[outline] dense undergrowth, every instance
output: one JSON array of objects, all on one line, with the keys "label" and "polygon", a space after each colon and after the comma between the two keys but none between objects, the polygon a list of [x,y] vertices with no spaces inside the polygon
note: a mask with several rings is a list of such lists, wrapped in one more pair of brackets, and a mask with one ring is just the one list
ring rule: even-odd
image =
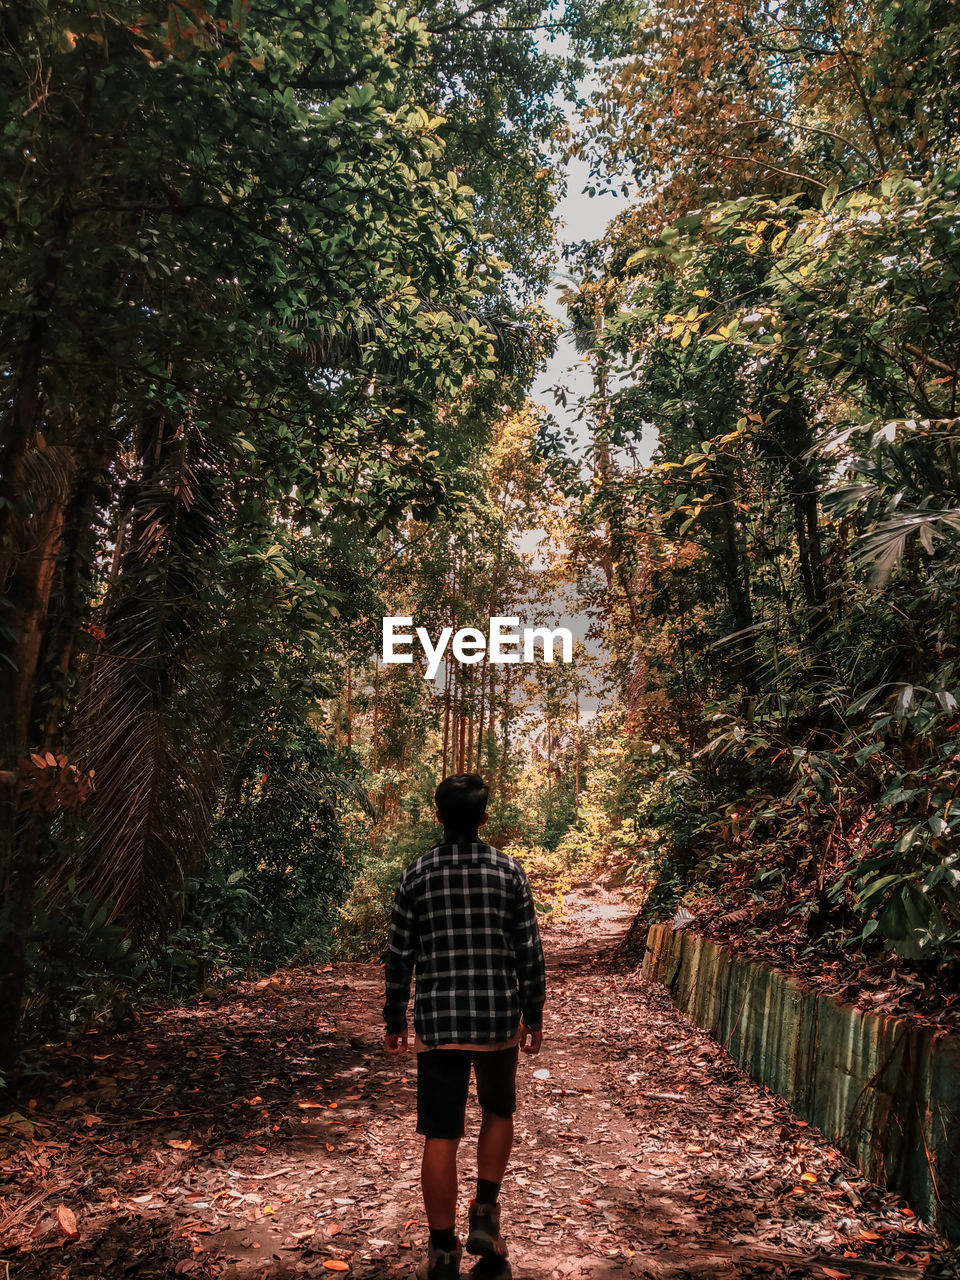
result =
[{"label": "dense undergrowth", "polygon": [[652,920],[686,905],[700,925],[812,972],[834,964],[851,992],[862,973],[941,1014],[957,1001],[960,958],[960,860],[955,809],[960,778],[960,621],[957,562],[960,521],[958,314],[960,187],[956,10],[935,0],[910,7],[881,0],[842,10],[809,2],[771,6],[682,1],[652,7],[624,46],[604,45],[608,74],[592,98],[585,147],[600,181],[634,180],[635,198],[602,238],[579,251],[569,316],[593,370],[593,394],[584,402],[595,462],[589,491],[580,496],[576,554],[618,668],[622,709],[597,745],[619,763],[599,810],[627,824],[634,870]]},{"label": "dense undergrowth", "polygon": [[[843,742],[834,750],[787,750],[756,729],[735,742],[750,759],[730,750],[686,759],[665,744],[652,755],[648,741],[615,750],[617,788],[607,788],[605,803],[629,819],[606,836],[606,856],[625,867],[625,881],[637,888],[643,924],[673,920],[681,906],[690,913],[689,927],[801,976],[852,1001],[898,1013],[908,1012],[954,1025],[960,1020],[960,939],[937,902],[954,900],[957,861],[942,814],[951,807],[955,745],[940,743],[939,759],[948,765],[895,774],[882,790],[846,775],[844,788],[836,785],[845,761]],[[860,734],[848,758],[852,774],[864,757],[875,761],[879,752],[865,752]]]}]

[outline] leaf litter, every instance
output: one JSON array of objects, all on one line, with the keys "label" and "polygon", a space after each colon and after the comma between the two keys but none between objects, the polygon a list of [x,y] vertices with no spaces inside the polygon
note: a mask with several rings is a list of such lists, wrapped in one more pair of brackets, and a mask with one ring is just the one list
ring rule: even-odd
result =
[{"label": "leaf litter", "polygon": [[[345,963],[282,973],[190,1007],[149,1009],[124,1033],[93,1032],[43,1053],[44,1082],[0,1119],[0,1261],[17,1280],[188,1276],[203,1280],[284,1280],[338,1273],[366,1280],[411,1278],[426,1236],[418,1180],[420,1145],[415,1129],[415,1065],[412,1058],[386,1059],[381,1050],[382,971],[376,965]],[[957,1255],[896,1196],[867,1183],[836,1149],[770,1092],[751,1083],[710,1035],[694,1028],[673,1008],[667,993],[614,956],[633,911],[596,885],[582,885],[570,896],[564,921],[545,930],[549,983],[542,1055],[521,1059],[516,1146],[501,1198],[516,1280],[713,1277],[888,1277],[906,1280],[960,1275]],[[461,1221],[471,1195],[478,1113],[472,1105],[461,1157]]]}]

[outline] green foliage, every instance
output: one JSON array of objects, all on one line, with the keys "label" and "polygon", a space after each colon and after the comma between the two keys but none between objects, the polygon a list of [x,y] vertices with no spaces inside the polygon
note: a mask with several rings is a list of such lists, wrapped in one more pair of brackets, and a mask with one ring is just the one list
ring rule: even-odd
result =
[{"label": "green foliage", "polygon": [[46,1039],[84,1028],[96,1020],[110,1017],[135,994],[148,973],[149,961],[134,950],[122,927],[110,922],[110,903],[101,904],[79,891],[75,881],[70,880],[61,896],[35,918],[27,953],[29,1000],[24,1014],[32,1036]]},{"label": "green foliage", "polygon": [[397,884],[406,866],[430,846],[429,842],[415,849],[402,850],[396,847],[369,853],[358,864],[355,880],[333,927],[333,954],[336,958],[361,961],[381,961],[386,951],[392,903]]},{"label": "green foliage", "polygon": [[641,851],[636,863],[645,891],[642,903],[644,913],[652,923],[671,918],[685,896],[695,895],[707,877],[703,856],[710,843],[708,834],[712,815],[703,810],[709,799],[689,768],[679,767],[649,776],[643,788],[635,819]]},{"label": "green foliage", "polygon": [[557,165],[557,140],[566,133],[566,122],[556,91],[568,61],[550,49],[540,33],[565,26],[568,17],[540,0],[489,0],[465,10],[453,0],[425,0],[415,11],[430,35],[430,56],[419,61],[413,71],[416,99],[443,118],[437,133],[444,140],[448,162],[474,191],[475,222],[496,253],[511,265],[503,280],[504,295],[529,299],[542,295],[556,251],[554,204],[563,180]]},{"label": "green foliage", "polygon": [[396,809],[389,823],[379,824],[366,838],[366,849],[358,861],[350,890],[338,911],[333,929],[335,954],[343,958],[359,960],[380,960],[386,949],[393,896],[403,870],[442,838],[442,828],[436,823],[433,794],[440,779],[425,760],[415,761],[408,779],[391,770],[383,770],[376,776],[372,797],[382,810],[391,787],[400,793]]},{"label": "green foliage", "polygon": [[[549,256],[551,170],[543,155],[558,114],[549,97],[558,70],[527,33],[482,29],[439,4],[419,17],[384,1],[158,8],[117,0],[105,5],[8,4],[0,18],[3,147],[0,152],[0,370],[9,393],[0,409],[0,701],[14,713],[0,759],[0,879],[14,922],[0,949],[0,1024],[15,1028],[23,996],[22,948],[51,871],[42,862],[44,816],[17,768],[29,752],[54,748],[96,772],[77,873],[84,891],[113,908],[137,943],[155,950],[183,922],[183,883],[197,868],[200,919],[189,924],[204,951],[242,910],[257,964],[322,940],[349,861],[321,797],[310,829],[302,759],[287,760],[298,786],[240,781],[211,837],[221,782],[254,737],[306,739],[348,647],[367,643],[377,595],[370,585],[392,537],[411,517],[428,523],[465,505],[459,484],[501,404],[515,400],[537,357],[542,320],[509,314],[508,292],[528,293]],[[493,136],[504,142],[504,163],[494,171],[480,157]],[[537,198],[506,216],[515,190],[529,176]],[[517,275],[507,289],[501,250],[517,248]],[[510,4],[521,25],[535,22],[539,8]],[[201,870],[216,840],[213,879]],[[255,833],[252,812],[276,826]],[[213,897],[228,897],[221,920]],[[485,57],[499,50],[496,76]]]},{"label": "green foliage", "polygon": [[199,874],[186,879],[183,889],[185,905],[183,922],[167,936],[155,959],[156,978],[163,985],[166,994],[181,997],[192,995],[206,986],[240,973],[273,967],[272,961],[282,954],[283,939],[277,937],[275,949],[262,947],[270,914],[246,886],[244,870],[226,871],[222,865],[210,864]]},{"label": "green foliage", "polygon": [[[632,806],[614,791],[601,794],[596,837],[606,845],[624,817],[645,834],[634,859],[652,911],[696,900],[703,920],[748,904],[759,931],[784,924],[799,947],[823,940],[945,972],[960,956],[960,884],[953,819],[959,690],[956,551],[959,527],[956,283],[960,277],[960,222],[955,83],[928,72],[955,63],[956,18],[946,5],[919,5],[908,19],[886,0],[830,17],[828,58],[820,6],[742,7],[722,1],[715,6],[651,6],[636,22],[635,55],[609,67],[585,126],[600,170],[626,166],[644,182],[633,208],[581,256],[582,281],[570,311],[589,349],[596,390],[584,407],[591,420],[596,466],[580,505],[581,559],[600,540],[608,557],[598,599],[618,658],[627,717],[609,735],[638,794]],[[630,456],[654,423],[658,442],[649,466],[633,465]],[[659,745],[659,757],[643,756],[642,743]]]},{"label": "green foliage", "polygon": [[269,968],[298,959],[310,961],[327,956],[336,906],[351,879],[353,852],[345,834],[345,815],[352,810],[354,826],[370,808],[364,792],[351,780],[335,771],[344,764],[322,738],[307,730],[292,738],[289,734],[255,737],[234,765],[213,829],[208,868],[190,891],[190,906],[178,938],[219,969]]},{"label": "green foliage", "polygon": [[510,846],[509,853],[518,860],[524,869],[530,882],[535,908],[538,915],[552,923],[560,923],[564,917],[564,897],[571,889],[576,876],[587,864],[582,849],[574,852],[518,842]]}]

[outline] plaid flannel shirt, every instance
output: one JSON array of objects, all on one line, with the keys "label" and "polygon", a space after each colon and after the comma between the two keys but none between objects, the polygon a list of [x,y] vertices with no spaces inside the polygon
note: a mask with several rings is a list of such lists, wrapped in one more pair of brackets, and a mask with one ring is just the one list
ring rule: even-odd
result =
[{"label": "plaid flannel shirt", "polygon": [[484,843],[435,846],[404,871],[395,894],[386,959],[386,1000],[383,1013],[388,1033],[401,1033],[406,1027],[411,978],[415,969],[414,1029],[422,1042],[431,1048],[443,1044],[495,1044],[508,1040],[517,1032],[521,1018],[530,1030],[540,1029],[545,992],[544,960],[531,889],[525,872],[515,859]]}]

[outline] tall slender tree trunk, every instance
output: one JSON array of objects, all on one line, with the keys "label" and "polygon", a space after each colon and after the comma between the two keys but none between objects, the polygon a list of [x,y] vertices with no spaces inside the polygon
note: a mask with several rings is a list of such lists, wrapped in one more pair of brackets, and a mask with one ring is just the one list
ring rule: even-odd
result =
[{"label": "tall slender tree trunk", "polygon": [[511,709],[510,697],[512,682],[512,669],[509,665],[503,668],[503,679],[504,687],[501,702],[501,741],[498,777],[498,789],[502,791],[504,782],[509,768],[509,760]]},{"label": "tall slender tree trunk", "polygon": [[50,603],[51,622],[47,634],[42,662],[47,673],[50,689],[44,711],[45,724],[43,738],[45,748],[63,747],[63,719],[71,673],[73,669],[76,639],[87,613],[93,560],[98,481],[102,475],[106,459],[98,458],[78,477],[65,516],[65,529],[58,572]]},{"label": "tall slender tree trunk", "polygon": [[755,693],[757,686],[757,658],[748,564],[742,541],[738,533],[734,516],[734,481],[721,473],[716,476],[716,490],[719,500],[716,506],[716,517],[719,524],[720,540],[720,559],[724,566],[726,579],[725,585],[735,632],[740,633],[737,643],[737,663],[744,686],[748,693]]},{"label": "tall slender tree trunk", "polygon": [[5,586],[9,572],[15,564],[16,544],[13,531],[15,519],[23,501],[23,471],[28,451],[36,437],[40,422],[40,369],[43,349],[42,328],[38,322],[21,355],[13,385],[13,399],[9,430],[0,445],[0,512],[0,587]]},{"label": "tall slender tree trunk", "polygon": [[800,397],[794,396],[776,419],[775,438],[788,479],[798,551],[800,574],[806,604],[813,614],[814,630],[819,632],[825,624],[826,590],[819,522],[818,486],[816,477],[805,459],[814,439],[805,404]]},{"label": "tall slender tree trunk", "polygon": [[480,685],[480,692],[478,716],[476,761],[478,774],[483,772],[483,758],[482,751],[483,743],[484,721],[486,706],[486,692],[488,665],[486,653],[481,666]]},{"label": "tall slender tree trunk", "polygon": [[378,765],[379,729],[380,701],[380,663],[375,659],[374,700],[374,707],[372,733],[372,772],[376,773]]},{"label": "tall slender tree trunk", "polygon": [[580,711],[579,688],[575,692],[575,707],[576,721],[574,731],[575,765],[575,814],[579,812],[581,776],[581,752],[580,729]]},{"label": "tall slender tree trunk", "polygon": [[487,761],[489,769],[499,775],[499,757],[497,738],[498,693],[497,678],[497,670],[494,666],[489,669],[489,694],[487,720]]},{"label": "tall slender tree trunk", "polygon": [[[617,532],[611,519],[606,521],[606,545],[600,560],[606,582],[608,594],[612,592],[615,579],[623,593],[627,606],[633,634],[638,634],[641,628],[641,619],[636,597],[636,592],[629,573],[623,562],[622,556],[617,554]],[[607,439],[601,439],[595,450],[595,469],[605,484],[613,484],[616,475]],[[600,395],[605,400],[607,389],[606,359],[600,359],[597,370],[597,384]],[[602,408],[597,424],[597,430],[602,431],[606,418],[606,409]],[[602,328],[602,316],[599,322]]]},{"label": "tall slender tree trunk", "polygon": [[347,664],[346,689],[346,721],[347,727],[346,736],[347,748],[352,751],[353,739],[353,713],[352,690],[352,663],[348,657]]},{"label": "tall slender tree trunk", "polygon": [[474,678],[472,674],[473,668],[471,668],[471,674],[468,679],[468,687],[470,691],[470,697],[468,711],[468,729],[466,763],[466,772],[473,771],[475,721],[475,699]]},{"label": "tall slender tree trunk", "polygon": [[442,754],[442,777],[446,777],[448,772],[448,756],[450,744],[451,714],[451,662],[449,652],[445,657],[444,707]]},{"label": "tall slender tree trunk", "polygon": [[21,556],[6,589],[13,608],[10,618],[15,637],[11,664],[0,662],[0,704],[4,718],[2,774],[0,780],[0,894],[8,913],[0,937],[0,1066],[11,1065],[16,1056],[26,973],[25,954],[39,874],[36,824],[38,815],[31,811],[18,770],[18,762],[40,746],[43,727],[35,722],[44,633],[48,620],[48,608],[65,527],[64,494],[39,514],[31,531],[33,546]]}]

